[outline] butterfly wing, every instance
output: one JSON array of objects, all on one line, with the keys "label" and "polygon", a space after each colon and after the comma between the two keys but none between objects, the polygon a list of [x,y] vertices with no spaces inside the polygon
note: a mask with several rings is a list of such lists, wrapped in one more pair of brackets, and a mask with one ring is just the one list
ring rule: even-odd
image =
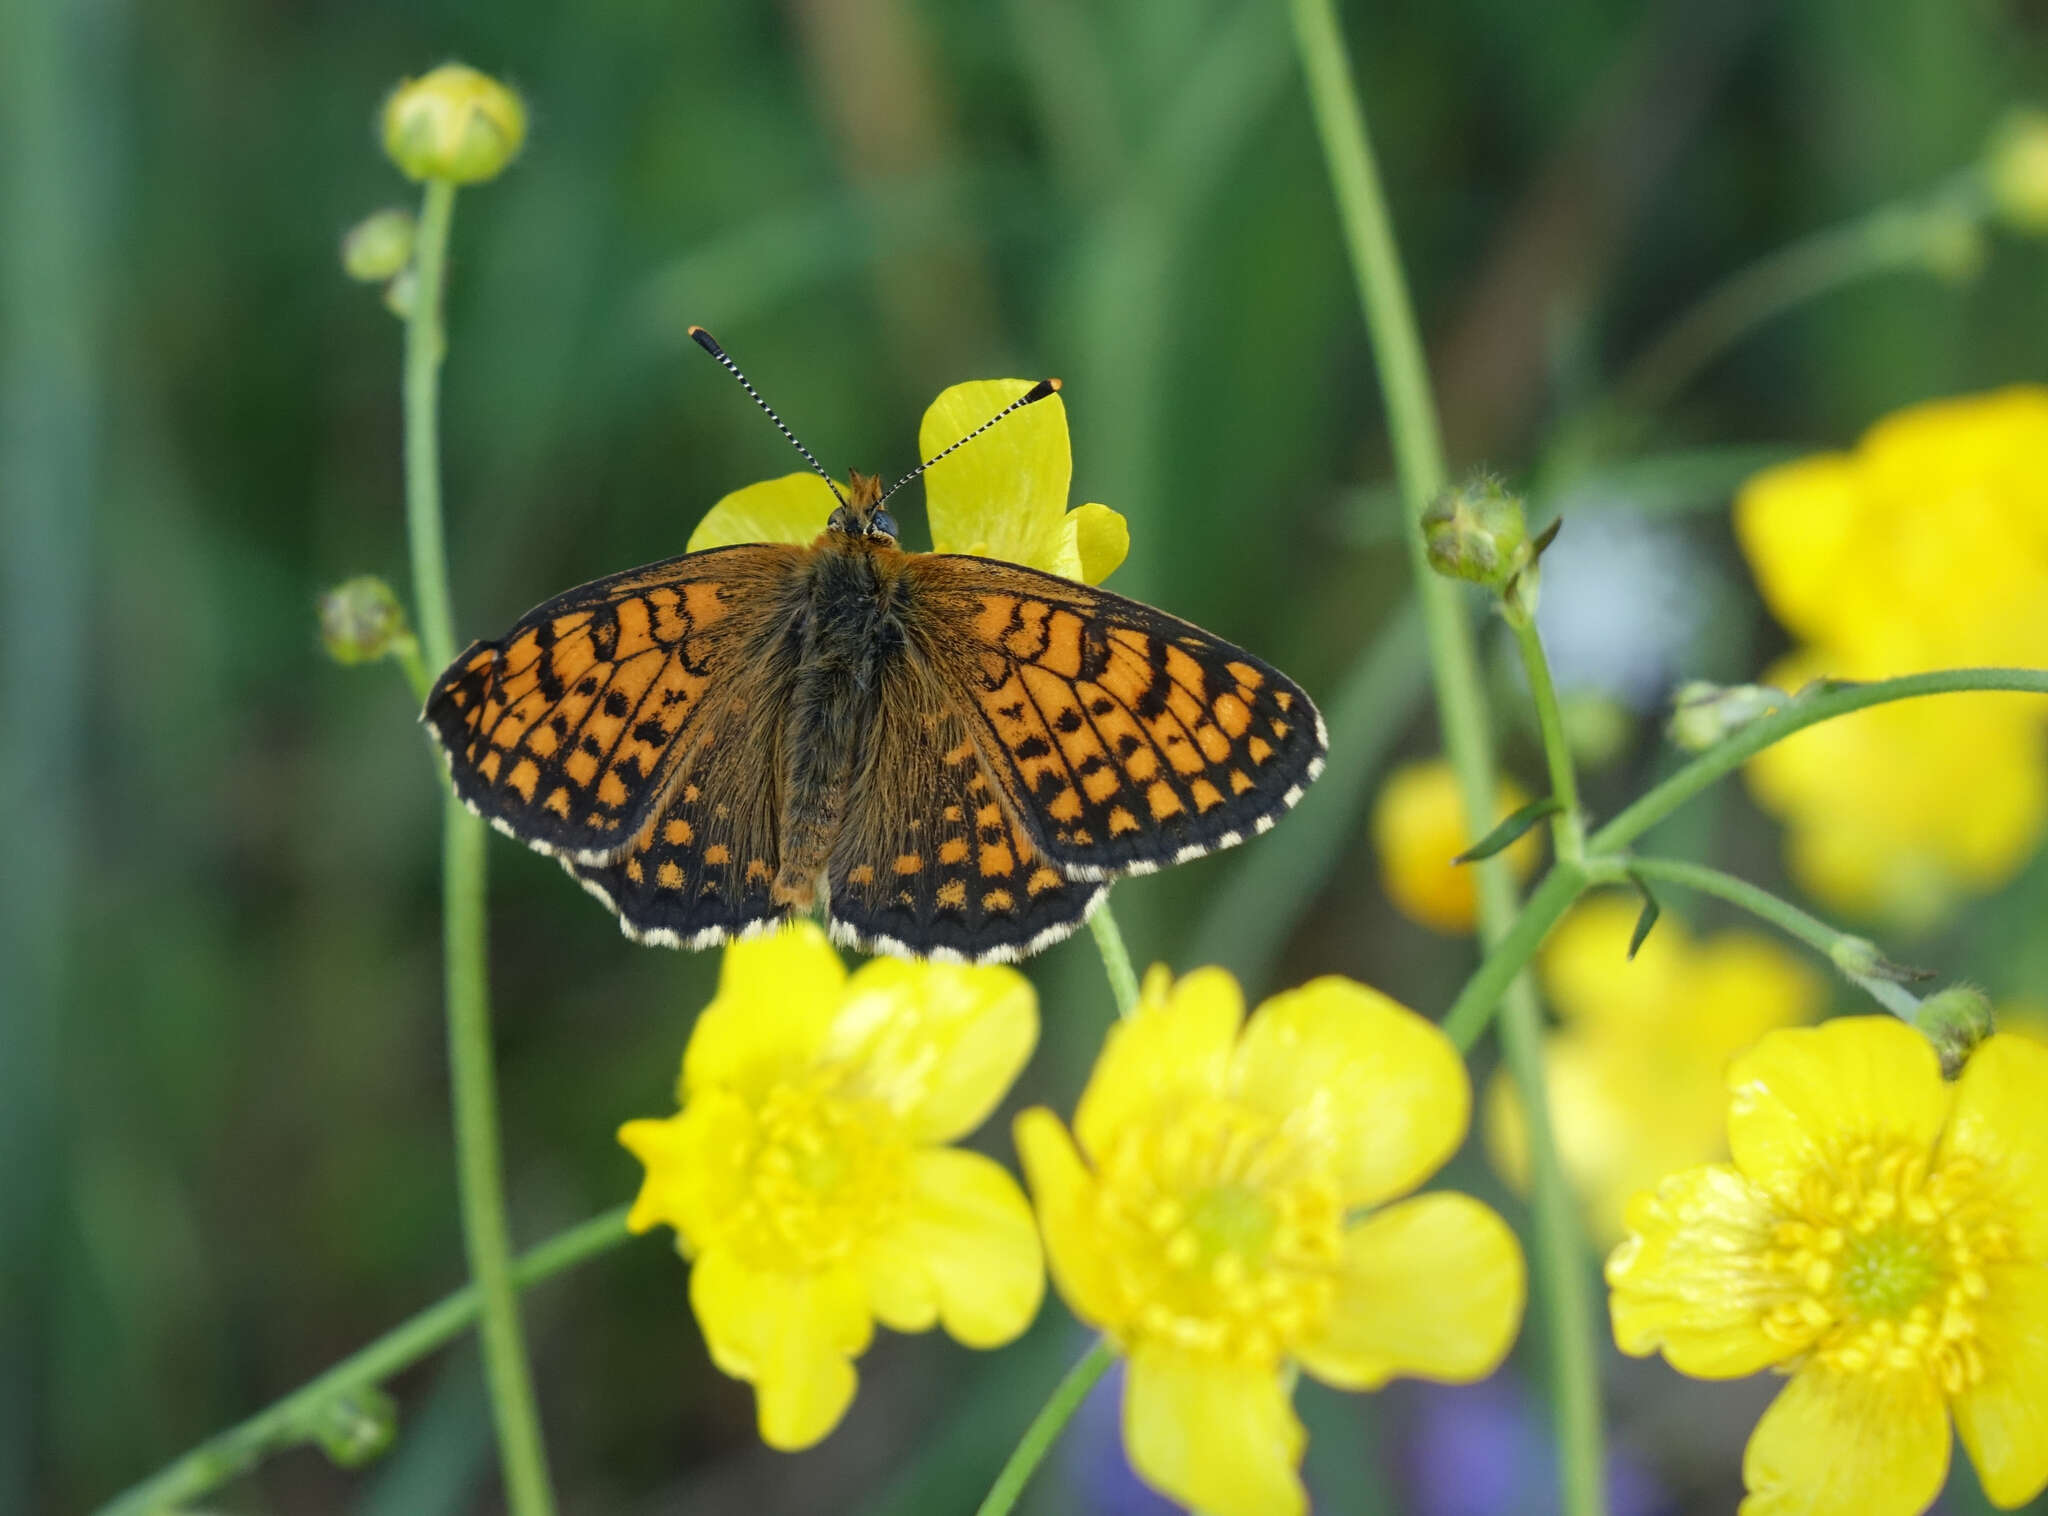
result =
[{"label": "butterfly wing", "polygon": [[1029,830],[1005,802],[1002,780],[984,763],[968,717],[930,663],[912,653],[889,669],[882,693],[882,715],[867,760],[851,788],[846,818],[827,864],[829,920],[834,938],[864,950],[973,961],[1019,959],[1069,934],[1088,916],[1105,886],[1071,879],[1040,853]]},{"label": "butterfly wing", "polygon": [[676,786],[680,758],[697,744],[709,694],[766,665],[791,612],[809,549],[783,544],[751,544],[691,554],[590,582],[535,608],[498,641],[475,642],[443,672],[429,693],[422,717],[443,748],[458,797],[499,829],[543,852],[594,865],[624,858]]},{"label": "butterfly wing", "polygon": [[908,568],[912,637],[941,675],[973,730],[978,751],[1045,857],[1076,880],[1148,871],[1228,846],[1271,827],[1321,771],[1328,741],[1321,717],[1304,691],[1271,665],[1192,624],[1122,596],[1012,564],[962,555],[920,555]]}]

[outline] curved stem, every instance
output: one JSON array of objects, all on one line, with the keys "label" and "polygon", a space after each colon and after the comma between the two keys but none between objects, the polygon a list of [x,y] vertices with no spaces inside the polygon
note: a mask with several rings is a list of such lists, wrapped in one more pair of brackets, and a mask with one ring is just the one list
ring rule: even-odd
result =
[{"label": "curved stem", "polygon": [[1561,862],[1575,864],[1584,857],[1584,820],[1572,754],[1564,731],[1561,710],[1534,615],[1510,610],[1506,618],[1516,637],[1537,717],[1552,793],[1562,808],[1551,821],[1556,855]]},{"label": "curved stem", "polygon": [[[443,834],[444,958],[458,1183],[469,1268],[479,1294],[481,1346],[508,1505],[515,1516],[552,1516],[553,1499],[510,1265],[510,1242],[504,1199],[488,995],[485,829],[450,793],[445,797]],[[440,496],[438,441],[439,372],[446,347],[442,302],[455,187],[437,180],[426,186],[416,241],[416,296],[406,327],[404,386],[407,518],[413,565],[418,632],[428,667],[443,668],[455,655]]]},{"label": "curved stem", "polygon": [[1120,1017],[1128,1017],[1135,1009],[1139,996],[1139,983],[1129,953],[1106,894],[1089,918],[1089,924],[1110,983]]},{"label": "curved stem", "polygon": [[[457,1337],[477,1317],[479,1293],[473,1284],[426,1308],[255,1415],[196,1446],[156,1474],[100,1507],[95,1516],[138,1516],[176,1508],[209,1493],[250,1468],[268,1454],[306,1440],[320,1410],[333,1401],[383,1382]],[[627,1206],[621,1206],[560,1233],[521,1256],[513,1265],[512,1275],[518,1287],[529,1287],[632,1239],[626,1228]]]},{"label": "curved stem", "polygon": [[1007,1516],[1054,1442],[1085,1399],[1088,1392],[1109,1368],[1116,1354],[1106,1338],[1100,1338],[1066,1374],[1026,1430],[976,1512],[976,1516]]},{"label": "curved stem", "polygon": [[1635,856],[1627,860],[1628,871],[1647,880],[1660,880],[1725,900],[1814,948],[1888,1011],[1911,1023],[1919,1008],[1919,999],[1895,981],[1859,969],[1860,964],[1879,968],[1884,961],[1873,943],[1832,927],[1794,905],[1745,880],[1710,867],[1680,860]]},{"label": "curved stem", "polygon": [[[1429,568],[1421,526],[1421,513],[1445,483],[1447,471],[1424,356],[1369,138],[1333,0],[1291,0],[1297,46],[1385,398],[1392,445],[1404,495],[1403,528],[1427,632],[1444,744],[1470,819],[1491,815],[1496,788],[1492,738],[1466,605],[1454,586]],[[1593,1339],[1591,1283],[1575,1207],[1556,1159],[1542,1061],[1540,1012],[1527,977],[1516,975],[1505,988],[1504,1029],[1529,1128],[1539,1286],[1553,1337],[1553,1392],[1559,1432],[1561,1478],[1566,1516],[1599,1516],[1605,1509],[1597,1343]],[[1516,913],[1516,888],[1504,857],[1478,866],[1480,943],[1490,953],[1508,935]]]},{"label": "curved stem", "polygon": [[1549,933],[1594,879],[1595,873],[1580,865],[1560,861],[1551,869],[1525,903],[1506,934],[1489,951],[1464,986],[1439,1025],[1460,1052],[1469,1051],[1483,1033],[1497,1007]]},{"label": "curved stem", "polygon": [[1971,691],[1997,691],[2048,694],[2048,671],[2016,668],[1981,668],[1937,671],[1866,683],[1810,686],[1793,697],[1784,707],[1754,722],[1706,752],[1635,801],[1593,834],[1589,845],[1597,852],[1618,853],[1694,796],[1767,747],[1808,726],[1875,705],[1922,696]]}]

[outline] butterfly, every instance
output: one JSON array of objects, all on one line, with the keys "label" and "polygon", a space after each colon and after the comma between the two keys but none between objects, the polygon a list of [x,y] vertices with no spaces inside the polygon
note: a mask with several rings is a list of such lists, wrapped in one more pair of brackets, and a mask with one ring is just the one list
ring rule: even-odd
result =
[{"label": "butterfly", "polygon": [[[904,552],[879,478],[854,472],[844,495],[709,335],[693,329],[832,488],[840,502],[811,544],[766,542],[711,548],[591,581],[537,606],[498,639],[472,643],[434,682],[421,717],[443,749],[457,796],[501,831],[562,863],[638,942],[697,948],[775,928],[795,914],[822,908],[833,939],[864,951],[956,961],[1016,960],[1066,936],[1086,920],[1114,878],[1189,860],[1270,829],[1321,771],[1328,736],[1305,691],[1268,663],[1190,623],[1120,595],[1017,564],[966,554]],[[1048,379],[937,457],[1059,388]]]}]

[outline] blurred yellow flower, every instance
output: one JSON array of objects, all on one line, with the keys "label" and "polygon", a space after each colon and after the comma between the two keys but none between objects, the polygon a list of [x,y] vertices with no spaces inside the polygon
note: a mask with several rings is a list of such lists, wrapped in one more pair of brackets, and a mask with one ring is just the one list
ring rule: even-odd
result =
[{"label": "blurred yellow flower", "polygon": [[1864,1017],[1772,1033],[1730,1068],[1728,1137],[1735,1160],[1674,1175],[1629,1205],[1628,1236],[1607,1261],[1615,1339],[1626,1353],[1662,1353],[1675,1369],[1698,1378],[1730,1378],[1772,1368],[1791,1377],[1753,1432],[1745,1459],[1745,1516],[1910,1516],[1932,1505],[1949,1471],[1951,1417],[1994,1504],[2014,1508],[2048,1486],[2048,1121],[2048,1047],[2003,1034],[1980,1045],[1953,1086],[1943,1083],[1933,1049],[1919,1033],[1892,1018]]},{"label": "blurred yellow flower", "polygon": [[803,1449],[827,1435],[847,1410],[857,1385],[852,1360],[867,1348],[875,1321],[904,1332],[940,1325],[965,1345],[987,1349],[1015,1339],[1035,1316],[1044,1289],[1043,1259],[1030,1208],[1014,1178],[987,1157],[945,1146],[984,1121],[1026,1062],[1037,1036],[1035,992],[1016,970],[875,959],[849,976],[820,928],[808,922],[727,948],[717,995],[701,1015],[684,1057],[676,1116],[625,1123],[618,1138],[645,1165],[646,1177],[627,1221],[635,1233],[670,1224],[680,1253],[693,1261],[689,1297],[713,1359],[723,1371],[755,1385],[761,1437],[777,1449]]},{"label": "blurred yellow flower", "polygon": [[[1540,963],[1542,979],[1561,1026],[1548,1038],[1544,1064],[1558,1152],[1603,1247],[1622,1237],[1624,1209],[1632,1196],[1678,1170],[1725,1156],[1725,1073],[1729,1060],[1774,1029],[1814,1020],[1827,1004],[1827,981],[1777,942],[1758,933],[1733,929],[1696,943],[1681,923],[1666,915],[1630,961],[1626,953],[1640,906],[1633,898],[1601,896],[1579,905],[1552,935]],[[1530,1178],[1524,1111],[1512,1081],[1500,1070],[1485,1092],[1485,1133],[1489,1155],[1510,1184],[1525,1192]]]},{"label": "blurred yellow flower", "polygon": [[[1415,922],[1447,934],[1470,934],[1476,922],[1476,879],[1472,868],[1451,863],[1500,820],[1528,803],[1528,797],[1511,779],[1500,780],[1496,815],[1483,826],[1472,826],[1466,817],[1455,777],[1447,761],[1438,759],[1404,765],[1389,776],[1375,800],[1370,823],[1383,889],[1397,909]],[[1517,879],[1527,879],[1541,856],[1540,828],[1535,828],[1504,853]]]},{"label": "blurred yellow flower", "polygon": [[[1853,453],[1822,455],[1768,470],[1750,481],[1736,503],[1737,533],[1770,609],[1806,643],[1763,678],[1789,690],[1818,677],[1875,679],[1954,665],[2048,663],[2048,388],[2017,388],[1910,407],[1874,426]],[[1788,822],[1790,866],[1804,888],[1839,907],[1921,927],[1939,918],[1961,895],[1998,888],[2032,854],[2048,816],[2048,751],[2043,748],[2048,700],[1988,694],[1893,704],[1808,729],[1753,759],[1747,774],[1759,802]]]},{"label": "blurred yellow flower", "polygon": [[1077,1109],[1072,1137],[1050,1110],[1028,1110],[1015,1131],[1057,1286],[1077,1316],[1105,1331],[1130,1360],[1123,1406],[1124,1441],[1133,1466],[1147,1482],[1208,1516],[1284,1516],[1307,1508],[1298,1471],[1306,1436],[1289,1403],[1289,1363],[1340,1389],[1367,1390],[1401,1374],[1462,1383],[1489,1374],[1511,1346],[1524,1306],[1524,1263],[1515,1237],[1494,1211],[1462,1194],[1434,1193],[1400,1201],[1453,1153],[1467,1128],[1470,1086],[1460,1056],[1434,1026],[1366,986],[1326,977],[1266,1001],[1246,1020],[1241,989],[1223,970],[1202,969],[1177,982],[1155,967],[1133,1015],[1113,1029]]},{"label": "blurred yellow flower", "polygon": [[[1062,397],[1055,394],[1013,414],[988,433],[925,472],[924,486],[935,551],[989,556],[1094,584],[1105,580],[1128,554],[1129,532],[1122,514],[1098,503],[1067,510],[1073,459]],[[809,543],[818,536],[837,503],[823,479],[813,473],[797,473],[752,485],[723,497],[703,518],[687,543],[690,551],[747,542],[778,541]],[[925,414],[918,438],[923,457],[932,458],[1026,393],[1035,381],[987,380],[955,385],[942,392]]]}]

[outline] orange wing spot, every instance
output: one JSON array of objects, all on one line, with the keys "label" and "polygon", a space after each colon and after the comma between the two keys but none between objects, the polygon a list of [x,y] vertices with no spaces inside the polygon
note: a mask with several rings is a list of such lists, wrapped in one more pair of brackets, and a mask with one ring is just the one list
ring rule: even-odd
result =
[{"label": "orange wing spot", "polygon": [[855,867],[849,873],[849,883],[858,886],[871,886],[875,881],[875,872],[872,866],[863,864]]},{"label": "orange wing spot", "polygon": [[587,788],[596,777],[599,765],[597,758],[579,746],[566,759],[563,766],[565,771],[578,786]]},{"label": "orange wing spot", "polygon": [[1048,642],[1047,622],[1051,608],[1042,601],[1033,600],[1024,602],[1019,613],[1019,625],[1005,637],[1002,646],[1018,659],[1035,660],[1044,649]]},{"label": "orange wing spot", "polygon": [[[1124,835],[1141,830],[1141,825],[1135,815],[1125,807],[1119,805],[1111,809],[1108,819],[1109,832],[1112,837]],[[1082,843],[1085,834],[1077,831],[1075,835],[1077,843]]]},{"label": "orange wing spot", "polygon": [[1226,664],[1226,669],[1236,680],[1241,687],[1256,690],[1262,687],[1265,681],[1262,673],[1250,664],[1239,661],[1233,661]]},{"label": "orange wing spot", "polygon": [[634,856],[627,859],[624,868],[627,876],[631,882],[637,885],[644,882],[644,868],[640,857]]},{"label": "orange wing spot", "polygon": [[1083,813],[1083,807],[1079,794],[1070,786],[1066,786],[1056,795],[1047,807],[1047,813],[1056,820],[1068,822],[1078,819]]},{"label": "orange wing spot", "polygon": [[687,846],[694,838],[694,829],[688,821],[680,818],[668,820],[663,829],[664,839],[672,846]]},{"label": "orange wing spot", "polygon": [[1202,703],[1193,695],[1176,683],[1169,682],[1167,693],[1167,706],[1184,726],[1191,730],[1204,719],[1205,713]]},{"label": "orange wing spot", "polygon": [[1294,703],[1294,697],[1289,691],[1279,690],[1274,693],[1273,698],[1278,707],[1283,713],[1290,712]]},{"label": "orange wing spot", "polygon": [[729,847],[725,844],[719,843],[708,847],[704,852],[704,859],[707,864],[717,866],[727,864],[730,860],[731,855]]},{"label": "orange wing spot", "polygon": [[531,803],[539,776],[538,766],[530,759],[522,758],[515,765],[506,781],[509,788],[518,793],[523,801]]},{"label": "orange wing spot", "polygon": [[682,869],[673,861],[667,861],[660,865],[657,874],[657,884],[659,888],[670,890],[679,890],[684,886],[685,877]]},{"label": "orange wing spot", "polygon": [[1194,727],[1194,740],[1205,757],[1212,763],[1219,763],[1228,758],[1231,750],[1230,740],[1214,725],[1205,723]]},{"label": "orange wing spot", "polygon": [[1254,782],[1238,768],[1232,768],[1229,772],[1228,779],[1233,795],[1241,795],[1255,788]]},{"label": "orange wing spot", "polygon": [[960,823],[963,819],[964,814],[963,809],[958,803],[945,805],[943,812],[944,820],[950,823]]},{"label": "orange wing spot", "polygon": [[1271,719],[1268,725],[1276,740],[1284,740],[1292,729],[1289,723],[1276,719]]},{"label": "orange wing spot", "polygon": [[1045,647],[1036,660],[1040,665],[1055,674],[1067,679],[1078,677],[1082,664],[1082,620],[1071,612],[1062,610],[1054,613],[1048,622]]},{"label": "orange wing spot", "polygon": [[998,825],[1002,820],[1002,812],[999,804],[993,802],[977,807],[976,822],[977,827],[986,827]]},{"label": "orange wing spot", "polygon": [[671,645],[684,639],[692,631],[692,624],[687,616],[679,614],[680,598],[673,589],[664,587],[651,590],[647,598],[653,613],[653,632],[660,640]]},{"label": "orange wing spot", "polygon": [[935,895],[936,902],[940,907],[951,910],[958,910],[964,908],[967,902],[967,892],[965,882],[954,878],[941,885]]},{"label": "orange wing spot", "polygon": [[1225,692],[1218,695],[1212,703],[1212,713],[1216,721],[1230,738],[1235,739],[1243,736],[1250,724],[1251,714],[1249,707],[1235,693]]},{"label": "orange wing spot", "polygon": [[941,864],[948,866],[958,865],[966,860],[969,852],[969,846],[966,840],[961,838],[953,838],[943,843],[939,850],[938,857]]},{"label": "orange wing spot", "polygon": [[745,877],[748,882],[768,883],[772,880],[773,874],[766,861],[758,858],[749,860],[745,872]]},{"label": "orange wing spot", "polygon": [[628,798],[628,791],[615,771],[606,771],[599,784],[598,797],[601,803],[610,808],[617,809],[624,806]]},{"label": "orange wing spot", "polygon": [[527,744],[530,750],[541,758],[551,757],[559,747],[560,739],[552,725],[544,723],[534,728],[529,736]]},{"label": "orange wing spot", "polygon": [[727,606],[715,582],[697,581],[683,585],[684,610],[698,631],[726,617]]},{"label": "orange wing spot", "polygon": [[1123,761],[1125,771],[1134,782],[1145,783],[1155,778],[1159,772],[1159,764],[1157,750],[1149,746],[1141,746],[1130,753]]},{"label": "orange wing spot", "polygon": [[1247,743],[1247,750],[1255,763],[1264,764],[1272,755],[1273,751],[1272,746],[1257,736],[1252,736]]},{"label": "orange wing spot", "polygon": [[584,627],[590,621],[590,612],[570,612],[556,618],[553,623],[553,631],[558,640],[566,637]]},{"label": "orange wing spot", "polygon": [[999,843],[983,847],[978,858],[979,873],[985,878],[998,877],[1008,877],[1015,872],[1015,857],[1007,844]]},{"label": "orange wing spot", "polygon": [[1224,797],[1214,784],[1205,778],[1196,778],[1190,787],[1198,813],[1204,814],[1224,803]]},{"label": "orange wing spot", "polygon": [[687,783],[684,788],[683,798],[686,803],[696,803],[701,797],[701,789],[694,783]]},{"label": "orange wing spot", "polygon": [[1014,897],[1009,890],[997,888],[987,891],[981,898],[981,903],[984,910],[993,913],[1008,913],[1014,909]]},{"label": "orange wing spot", "polygon": [[[1090,801],[1100,805],[1121,788],[1119,778],[1114,768],[1105,766],[1090,773],[1083,778],[1082,784]],[[1149,757],[1149,750],[1141,749],[1133,757],[1143,754]],[[1068,816],[1059,819],[1074,819]]]},{"label": "orange wing spot", "polygon": [[1063,840],[1074,847],[1086,847],[1093,846],[1094,841],[1092,831],[1086,828],[1077,827],[1066,833]]},{"label": "orange wing spot", "polygon": [[1146,792],[1147,804],[1154,821],[1162,821],[1184,812],[1185,804],[1171,786],[1161,779],[1153,783]]},{"label": "orange wing spot", "polygon": [[502,754],[495,750],[486,752],[478,764],[479,773],[487,783],[495,782],[501,767]]},{"label": "orange wing spot", "polygon": [[996,644],[1005,635],[1017,606],[1016,598],[1004,595],[989,595],[982,598],[980,611],[974,623],[974,632],[983,643]]},{"label": "orange wing spot", "polygon": [[896,900],[897,904],[908,909],[915,909],[915,899],[910,890],[899,890]]},{"label": "orange wing spot", "polygon": [[965,762],[974,756],[975,750],[972,740],[964,740],[942,755],[942,762],[948,766],[955,766]]},{"label": "orange wing spot", "polygon": [[638,596],[617,602],[614,609],[617,620],[617,640],[612,652],[613,660],[620,662],[654,649],[656,644],[651,634],[651,617],[647,602]]},{"label": "orange wing spot", "polygon": [[571,798],[567,787],[558,785],[543,803],[543,808],[567,820],[571,807]]},{"label": "orange wing spot", "polygon": [[900,876],[907,876],[919,872],[923,867],[923,857],[916,853],[905,853],[897,856],[893,864],[894,872]]},{"label": "orange wing spot", "polygon": [[1063,881],[1062,876],[1055,870],[1049,867],[1040,867],[1034,871],[1027,882],[1027,893],[1034,898],[1050,890],[1058,887]]},{"label": "orange wing spot", "polygon": [[1204,697],[1206,689],[1206,679],[1201,666],[1179,647],[1169,645],[1166,650],[1165,661],[1166,673],[1175,683],[1185,687],[1197,701]]}]

